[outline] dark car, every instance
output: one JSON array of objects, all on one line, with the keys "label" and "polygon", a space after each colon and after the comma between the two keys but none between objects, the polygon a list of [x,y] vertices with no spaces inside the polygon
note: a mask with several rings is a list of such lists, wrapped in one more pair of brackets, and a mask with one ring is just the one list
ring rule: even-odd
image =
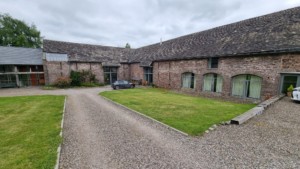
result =
[{"label": "dark car", "polygon": [[119,89],[134,88],[135,86],[135,84],[131,83],[127,82],[129,81],[123,80],[118,80],[113,83],[111,85],[113,89]]}]

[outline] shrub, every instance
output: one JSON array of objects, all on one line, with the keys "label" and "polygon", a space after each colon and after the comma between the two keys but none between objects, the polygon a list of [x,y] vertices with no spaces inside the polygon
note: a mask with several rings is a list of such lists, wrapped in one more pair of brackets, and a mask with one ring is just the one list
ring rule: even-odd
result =
[{"label": "shrub", "polygon": [[292,92],[294,89],[293,85],[290,85],[287,90],[288,92]]},{"label": "shrub", "polygon": [[70,77],[71,81],[72,79],[71,84],[73,86],[80,86],[81,84],[81,77],[80,72],[72,71],[71,70]]},{"label": "shrub", "polygon": [[59,79],[58,77],[54,83],[54,86],[61,88],[65,88],[70,87],[71,83],[72,80],[68,77],[59,77]]},{"label": "shrub", "polygon": [[95,75],[89,70],[83,70],[81,71],[71,71],[70,77],[72,81],[71,84],[73,86],[86,86],[86,84],[90,83],[94,84],[96,81]]}]

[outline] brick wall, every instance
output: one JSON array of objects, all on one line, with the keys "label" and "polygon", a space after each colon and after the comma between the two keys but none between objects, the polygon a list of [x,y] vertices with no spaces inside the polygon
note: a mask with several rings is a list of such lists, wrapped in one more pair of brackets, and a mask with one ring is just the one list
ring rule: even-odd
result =
[{"label": "brick wall", "polygon": [[121,65],[118,69],[118,80],[130,80],[129,69],[130,69],[129,66],[130,68],[129,64],[121,64]]},{"label": "brick wall", "polygon": [[[225,57],[219,59],[219,64],[217,69],[208,69],[208,59],[172,61],[153,62],[153,83],[160,87],[178,90],[186,93],[206,95],[207,96],[215,96],[230,97],[231,95],[232,77],[241,74],[249,74],[256,75],[262,78],[262,85],[261,98],[263,99],[267,97],[277,95],[280,83],[280,73],[285,72],[300,72],[300,55],[294,54],[287,55],[283,55],[243,57]],[[48,62],[44,61],[44,67],[46,84],[52,84],[59,76],[69,76],[70,70],[80,71],[81,70],[91,70],[96,76],[99,83],[104,83],[104,75],[101,63],[88,63]],[[138,62],[133,64],[122,64],[118,69],[118,79],[123,79],[127,80],[136,79],[143,79],[143,66],[142,68]],[[223,77],[222,93],[202,92],[203,85],[203,76],[208,73],[217,73]],[[181,89],[181,75],[186,72],[191,72],[195,74],[195,89]]]},{"label": "brick wall", "polygon": [[104,83],[104,77],[102,65],[101,63],[87,63],[77,62],[73,62],[71,63],[70,64],[70,69],[74,71],[79,71],[86,70],[86,71],[88,70],[92,72],[95,76],[96,77],[96,81],[99,83]]},{"label": "brick wall", "polygon": [[133,63],[135,64],[130,64],[129,69],[130,75],[130,79],[143,79],[143,73],[144,75],[143,71],[143,67],[142,66],[141,68],[139,63]]},{"label": "brick wall", "polygon": [[104,75],[103,68],[101,63],[91,63],[91,70],[92,72],[95,76],[98,83],[104,83]]},{"label": "brick wall", "polygon": [[70,67],[68,62],[60,62],[44,61],[44,65],[45,77],[46,84],[53,84],[56,80],[57,78],[62,76],[64,77],[68,77],[70,72]]},{"label": "brick wall", "polygon": [[287,55],[283,56],[281,61],[282,65],[282,71],[285,72],[300,72],[300,55]]},{"label": "brick wall", "polygon": [[207,61],[202,59],[203,60],[195,60],[177,61],[157,62],[156,61],[153,65],[153,70],[154,78],[153,80],[155,85],[157,85],[161,87],[175,89],[181,89],[181,77],[182,73],[189,72],[194,73],[196,78],[195,84],[196,88],[194,89],[185,89],[187,93],[188,92],[199,91],[201,86],[200,80],[203,78],[199,76],[202,72],[203,69],[207,67]]},{"label": "brick wall", "polygon": [[[296,71],[300,72],[300,55],[275,55],[271,56],[239,57],[228,57],[219,59],[219,64],[217,69],[208,69],[208,59],[189,60],[179,61],[174,61],[154,62],[154,83],[160,87],[173,89],[182,91],[186,93],[215,96],[231,97],[231,89],[232,77],[241,74],[251,74],[256,75],[262,78],[262,87],[261,96],[262,100],[268,97],[278,94],[278,92],[280,81],[280,72],[285,71]],[[204,92],[202,91],[203,83],[203,76],[208,73],[217,73],[223,77],[223,82],[222,93]],[[191,72],[195,74],[196,81],[194,89],[181,89],[181,74],[185,72]]]}]

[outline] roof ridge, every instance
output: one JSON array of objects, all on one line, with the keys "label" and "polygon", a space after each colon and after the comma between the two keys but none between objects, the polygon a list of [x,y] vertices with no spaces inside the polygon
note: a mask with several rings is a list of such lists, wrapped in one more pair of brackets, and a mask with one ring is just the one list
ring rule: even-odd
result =
[{"label": "roof ridge", "polygon": [[[113,48],[120,49],[127,49],[129,48],[121,47],[110,46],[95,44],[81,43],[75,42],[63,41],[53,40],[47,39],[42,40],[45,41],[46,41],[58,43],[63,43],[67,44],[80,45],[92,46],[99,47]],[[131,47],[130,49],[132,49]]]}]

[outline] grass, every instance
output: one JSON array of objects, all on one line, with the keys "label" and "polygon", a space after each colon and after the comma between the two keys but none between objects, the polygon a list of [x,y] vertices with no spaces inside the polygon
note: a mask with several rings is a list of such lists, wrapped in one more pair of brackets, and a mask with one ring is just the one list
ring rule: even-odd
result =
[{"label": "grass", "polygon": [[168,125],[187,133],[190,135],[200,135],[214,124],[218,124],[223,121],[227,121],[237,116],[254,107],[254,104],[241,104],[228,102],[205,98],[189,96],[171,92],[167,90],[150,88],[144,89],[134,89],[111,91],[102,92],[101,95],[130,108],[153,118]]},{"label": "grass", "polygon": [[0,169],[35,168],[40,169],[49,168],[53,169],[56,162],[57,154],[57,148],[61,141],[59,134],[60,132],[60,123],[62,118],[62,114],[64,101],[64,96],[23,96],[19,97],[0,97],[0,165]]}]

